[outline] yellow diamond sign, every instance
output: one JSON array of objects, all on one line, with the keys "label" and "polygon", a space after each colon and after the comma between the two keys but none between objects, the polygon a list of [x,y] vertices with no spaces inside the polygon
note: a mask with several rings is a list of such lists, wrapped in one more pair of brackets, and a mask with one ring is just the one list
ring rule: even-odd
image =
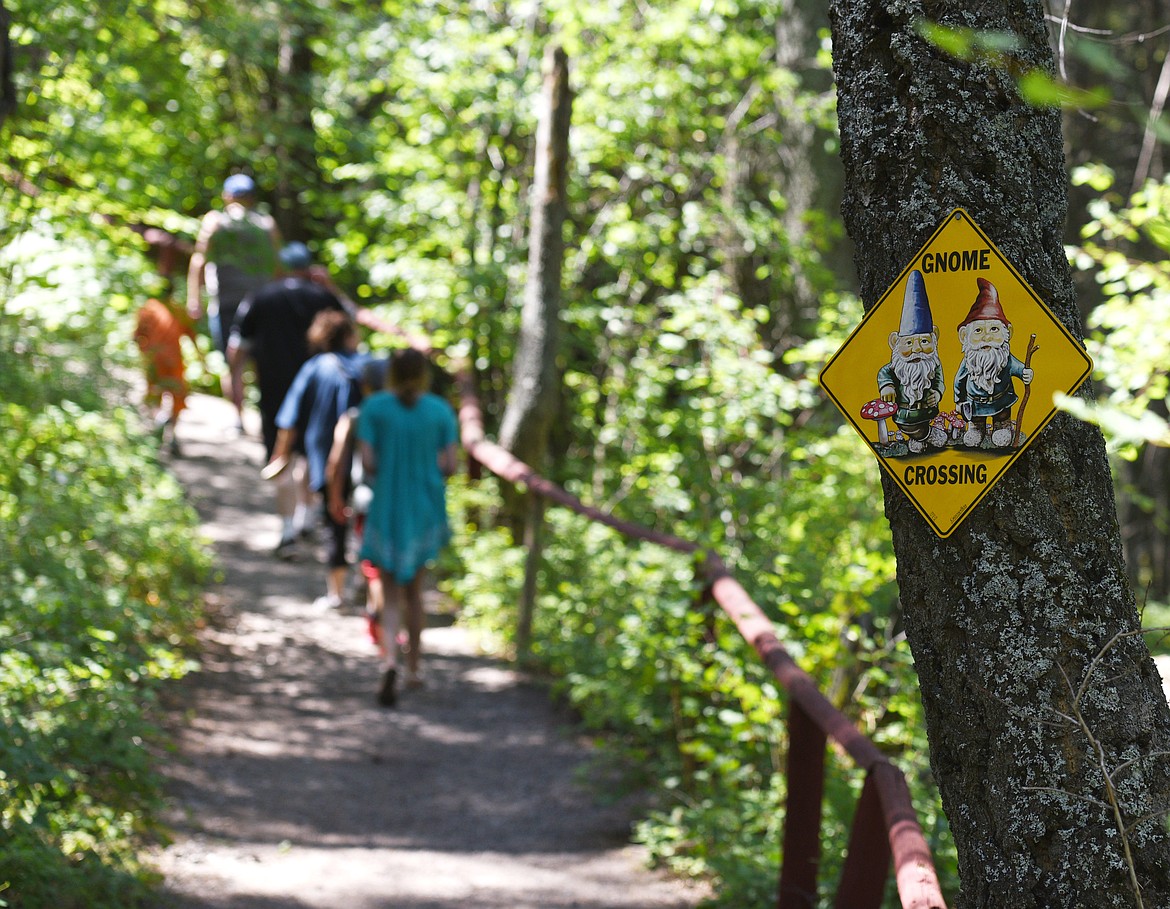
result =
[{"label": "yellow diamond sign", "polygon": [[1090,357],[964,210],[953,211],[819,374],[822,386],[855,429],[867,440],[880,462],[940,537],[949,536],[1055,415],[1054,394],[1073,392],[1088,376],[1093,365]]}]

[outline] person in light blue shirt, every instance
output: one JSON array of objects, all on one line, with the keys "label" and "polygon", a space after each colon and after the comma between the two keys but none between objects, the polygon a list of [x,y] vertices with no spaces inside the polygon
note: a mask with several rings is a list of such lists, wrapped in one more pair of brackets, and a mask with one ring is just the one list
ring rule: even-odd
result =
[{"label": "person in light blue shirt", "polygon": [[[327,480],[327,464],[337,424],[343,415],[361,400],[360,374],[369,356],[358,352],[356,327],[348,314],[335,310],[324,310],[316,315],[307,335],[310,350],[318,351],[300,367],[277,413],[276,420],[278,431],[276,446],[264,476],[276,476],[292,456],[297,445],[302,446],[307,464],[309,489],[316,495],[324,493]],[[348,565],[347,554],[348,522],[335,520],[323,506],[322,519],[330,538],[326,595],[317,601],[318,606],[336,608],[341,606]],[[282,545],[293,528],[285,527]]]},{"label": "person in light blue shirt", "polygon": [[424,354],[408,348],[391,359],[388,391],[376,392],[362,403],[356,432],[363,465],[373,489],[363,535],[361,556],[379,568],[384,593],[383,626],[387,645],[378,700],[385,707],[396,703],[397,658],[396,645],[400,612],[405,612],[407,631],[407,685],[414,688],[422,683],[419,671],[423,613],[421,593],[425,567],[450,539],[444,483],[456,468],[458,431],[455,412],[445,400],[429,391],[430,366]]}]

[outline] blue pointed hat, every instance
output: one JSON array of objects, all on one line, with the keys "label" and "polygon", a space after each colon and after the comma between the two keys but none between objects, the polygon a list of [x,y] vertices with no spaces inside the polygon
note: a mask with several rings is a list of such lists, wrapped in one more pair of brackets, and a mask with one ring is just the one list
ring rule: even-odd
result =
[{"label": "blue pointed hat", "polygon": [[906,286],[900,325],[898,334],[902,336],[933,333],[934,325],[923,276],[917,269],[910,272]]}]

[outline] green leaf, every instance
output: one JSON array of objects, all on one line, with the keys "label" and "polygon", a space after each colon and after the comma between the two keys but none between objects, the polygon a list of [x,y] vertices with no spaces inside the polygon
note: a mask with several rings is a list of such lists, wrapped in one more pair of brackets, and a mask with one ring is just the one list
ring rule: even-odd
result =
[{"label": "green leaf", "polygon": [[974,49],[974,33],[968,29],[958,29],[923,20],[918,26],[918,32],[924,39],[948,55],[962,60],[969,59]]},{"label": "green leaf", "polygon": [[1159,245],[1164,250],[1170,253],[1170,216],[1165,215],[1153,218],[1142,227],[1144,231],[1152,241]]},{"label": "green leaf", "polygon": [[1036,106],[1087,109],[1102,107],[1110,101],[1110,94],[1107,88],[1100,86],[1087,90],[1075,88],[1059,81],[1052,76],[1040,70],[1031,70],[1018,80],[1018,88],[1024,100]]},{"label": "green leaf", "polygon": [[1170,448],[1170,422],[1148,410],[1136,416],[1130,414],[1119,408],[1103,403],[1089,403],[1080,398],[1059,394],[1054,397],[1054,403],[1058,408],[1083,420],[1099,426],[1114,446],[1131,446],[1147,443]]}]

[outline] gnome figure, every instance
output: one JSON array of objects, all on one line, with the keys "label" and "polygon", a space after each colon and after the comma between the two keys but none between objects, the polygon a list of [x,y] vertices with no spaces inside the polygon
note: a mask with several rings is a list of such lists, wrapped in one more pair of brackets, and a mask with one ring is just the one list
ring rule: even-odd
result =
[{"label": "gnome figure", "polygon": [[1031,383],[1034,371],[1010,354],[1009,344],[1013,330],[1002,309],[997,288],[980,276],[977,280],[979,290],[977,298],[963,322],[958,327],[958,336],[963,352],[963,360],[955,377],[954,396],[956,404],[969,426],[962,439],[964,446],[977,447],[982,445],[990,420],[992,447],[1009,448],[1013,437],[1011,409],[1018,399],[1011,379],[1018,378],[1026,385]]},{"label": "gnome figure", "polygon": [[937,350],[938,332],[933,320],[923,276],[918,270],[912,270],[907,281],[899,329],[888,336],[892,359],[877,372],[877,383],[880,397],[885,401],[895,403],[898,409],[893,418],[894,423],[907,438],[911,452],[922,452],[928,444],[938,447],[945,443],[945,434],[930,424],[939,411],[939,406],[945,386],[943,369]]}]

